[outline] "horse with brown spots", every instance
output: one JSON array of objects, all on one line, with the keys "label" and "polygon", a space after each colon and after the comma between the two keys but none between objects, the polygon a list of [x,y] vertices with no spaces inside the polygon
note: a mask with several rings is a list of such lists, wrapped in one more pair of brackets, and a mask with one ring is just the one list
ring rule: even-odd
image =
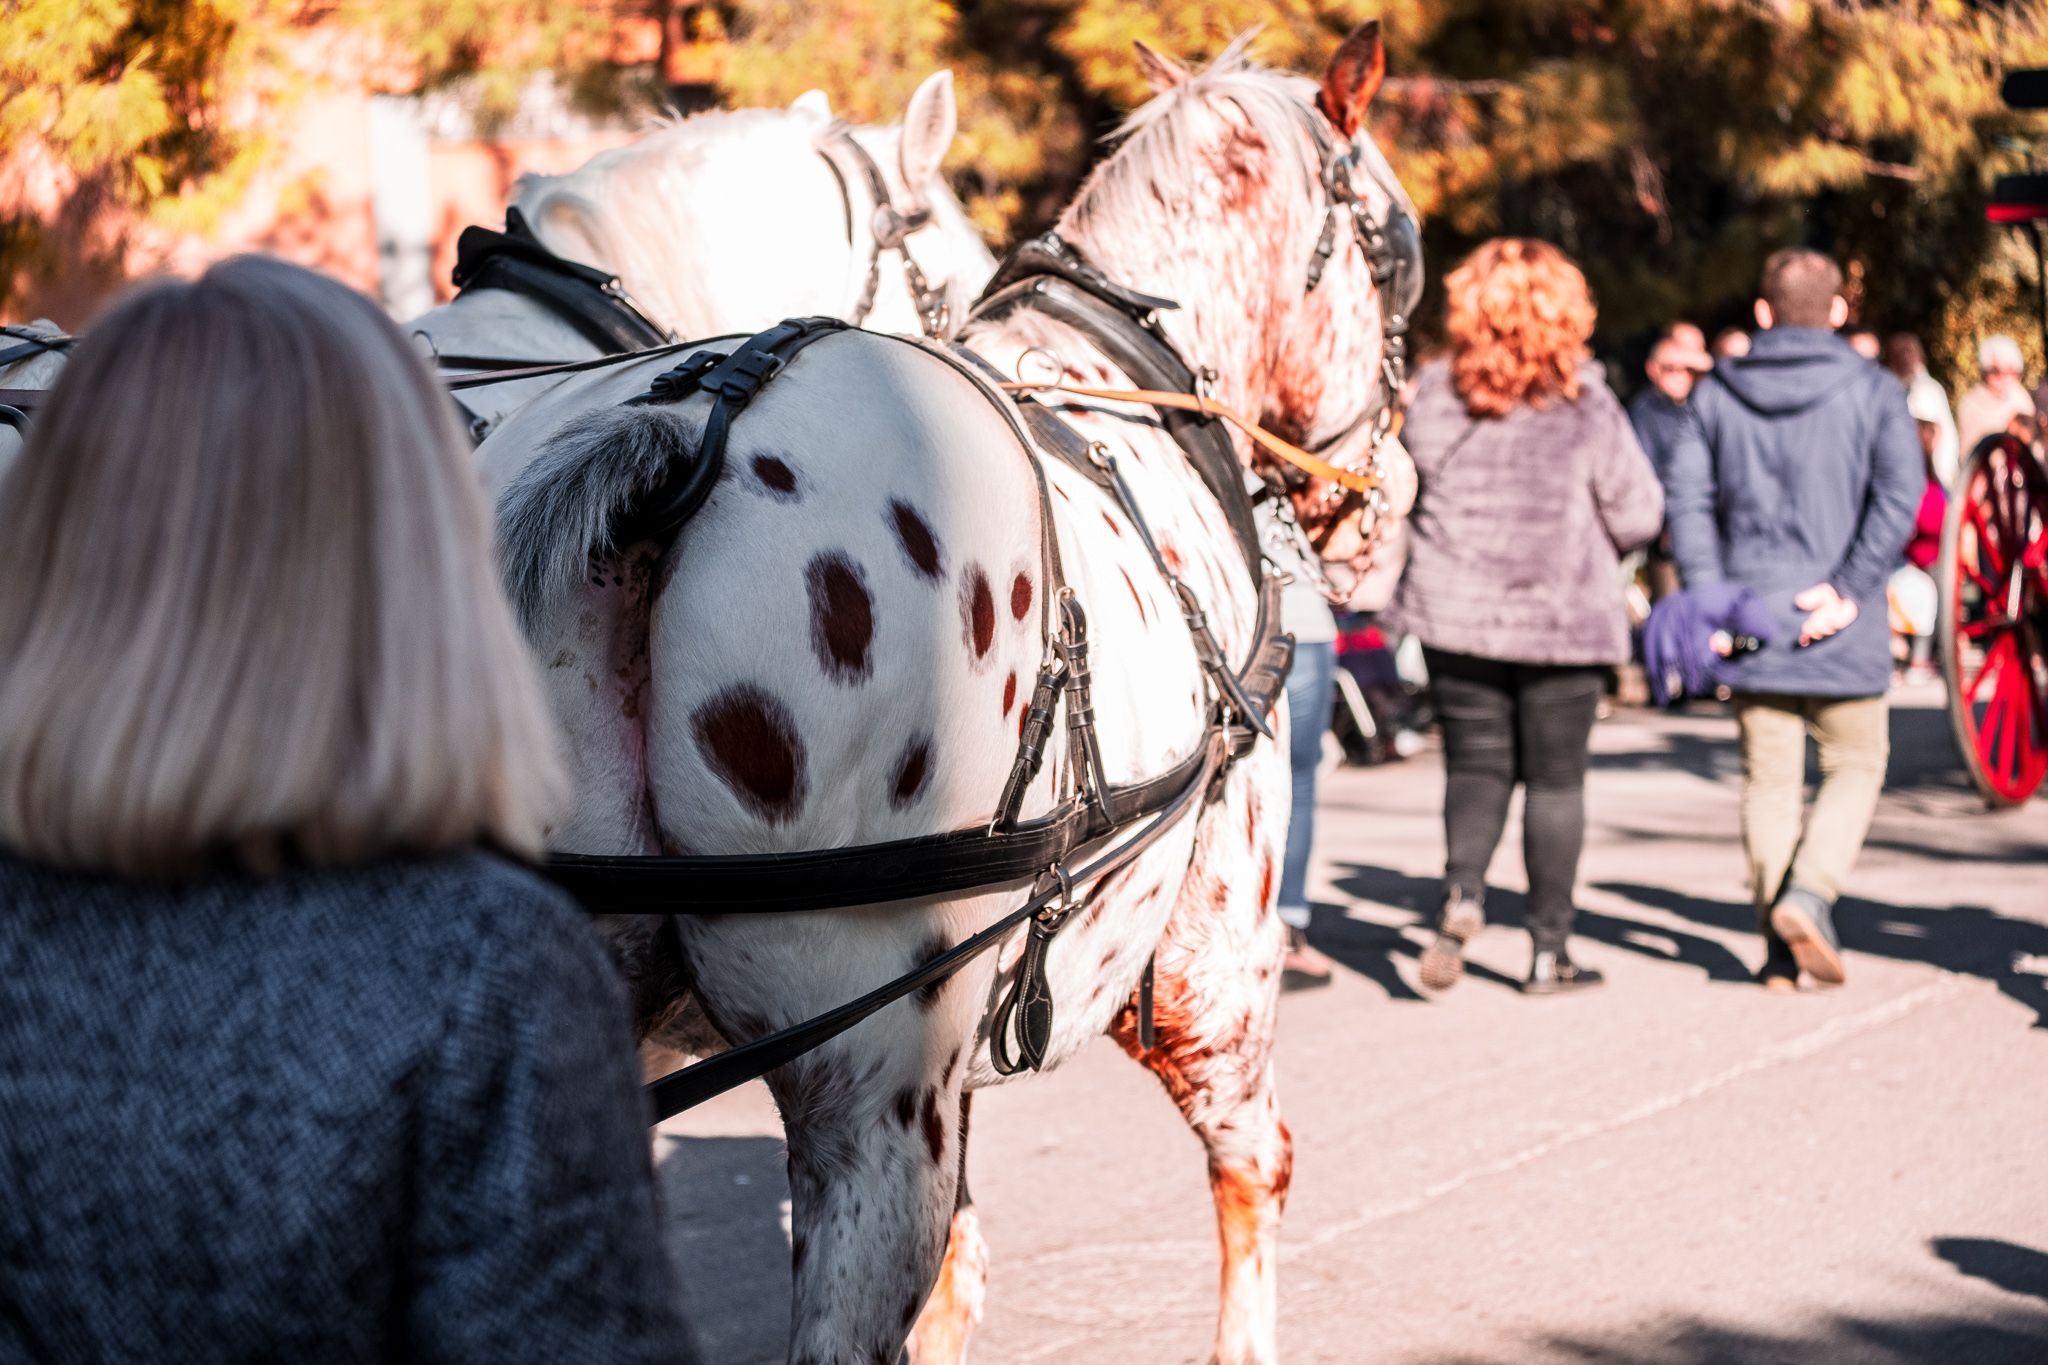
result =
[{"label": "horse with brown spots", "polygon": [[[635,507],[699,454],[708,401],[626,406],[670,360],[639,361],[576,377],[510,421],[482,450],[497,485],[506,573],[539,657],[578,660],[547,674],[569,737],[580,800],[554,844],[584,853],[766,854],[859,846],[988,826],[1018,748],[1019,681],[1037,678],[1058,601],[1042,552],[1049,536],[1090,629],[1096,730],[1109,783],[1153,780],[1202,748],[1218,703],[1168,581],[1105,488],[1074,466],[1025,454],[1009,415],[970,369],[915,342],[847,330],[816,340],[761,389],[730,427],[725,477],[673,539],[640,548]],[[1376,24],[1347,38],[1320,84],[1257,68],[1237,45],[1199,76],[1148,54],[1157,95],[1062,217],[1059,233],[1113,280],[1182,303],[1157,321],[1190,368],[1213,370],[1216,399],[1354,469],[1367,451],[1402,458],[1371,431],[1389,304],[1346,217],[1316,281],[1303,275],[1347,205],[1326,176],[1384,221],[1400,194],[1362,123],[1382,65]],[[1075,891],[1082,904],[1044,964],[1056,1010],[1045,1057],[1054,1066],[1107,1031],[1159,1078],[1206,1149],[1223,1261],[1215,1360],[1238,1365],[1274,1360],[1278,1223],[1292,1164],[1271,1061],[1282,930],[1270,903],[1288,807],[1285,741],[1256,743],[1193,810],[1120,871]],[[1015,977],[1022,933],[936,989],[894,1004],[767,1077],[787,1127],[796,1290],[789,1359],[839,1365],[893,1359],[907,1338],[920,1365],[960,1360],[984,1296],[988,1255],[962,1181],[969,1093],[1002,1080],[988,1052],[992,1007]],[[798,1023],[865,992],[984,928],[1030,893],[1020,882],[940,898],[792,914],[679,914],[670,980],[686,980],[713,1025],[734,1044]],[[1225,655],[1243,661],[1257,636],[1258,586],[1218,498],[1149,408],[1095,401],[1063,410],[1079,434],[1112,450],[1144,520],[1201,602]],[[1092,334],[1027,303],[964,328],[963,341],[1001,373],[1053,366],[1067,383],[1134,387]],[[635,722],[584,686],[583,658],[621,649],[614,630],[642,638],[651,669]],[[1022,801],[1025,822],[1074,797],[1082,778],[1058,743]],[[660,560],[642,599],[590,583],[589,566],[646,552]],[[1133,999],[1148,962],[1156,962],[1157,1035],[1144,1047]],[[1331,504],[1314,482],[1290,488],[1304,516]],[[1332,543],[1369,543],[1355,508]],[[787,467],[800,498],[780,491],[760,457]],[[1260,474],[1275,472],[1248,442],[1238,458]]]}]

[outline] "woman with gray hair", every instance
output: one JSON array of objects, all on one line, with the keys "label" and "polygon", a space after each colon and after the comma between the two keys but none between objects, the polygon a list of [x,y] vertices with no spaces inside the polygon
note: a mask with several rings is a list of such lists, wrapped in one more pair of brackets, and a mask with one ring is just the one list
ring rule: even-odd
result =
[{"label": "woman with gray hair", "polygon": [[568,901],[526,869],[563,787],[537,683],[494,574],[486,508],[449,404],[393,326],[363,297],[310,271],[245,256],[190,281],[145,286],[95,324],[0,486],[0,1105],[1,1358],[51,1360],[677,1360],[685,1350],[662,1251],[626,1004],[599,942]]},{"label": "woman with gray hair", "polygon": [[1956,411],[1960,456],[1965,459],[1985,436],[2019,427],[2026,430],[2032,425],[2036,409],[2023,381],[2024,361],[2020,347],[2012,337],[1991,335],[1979,345],[1978,360],[1983,379],[1962,396]]}]

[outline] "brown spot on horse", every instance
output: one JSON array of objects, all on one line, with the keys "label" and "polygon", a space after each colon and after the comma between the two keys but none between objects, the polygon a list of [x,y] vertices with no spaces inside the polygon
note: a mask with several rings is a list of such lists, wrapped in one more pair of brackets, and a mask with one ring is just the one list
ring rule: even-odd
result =
[{"label": "brown spot on horse", "polygon": [[1015,576],[1011,587],[1010,602],[1011,614],[1016,621],[1023,621],[1030,609],[1034,595],[1032,582],[1026,574],[1020,573]]},{"label": "brown spot on horse", "polygon": [[935,1087],[925,1091],[923,1117],[924,1136],[933,1161],[938,1163],[943,1158],[945,1137],[943,1124],[937,1104],[938,1093]]},{"label": "brown spot on horse", "polygon": [[940,545],[930,527],[914,509],[900,500],[891,500],[889,507],[897,538],[912,566],[921,576],[934,581],[941,576],[942,555]]},{"label": "brown spot on horse", "polygon": [[915,801],[924,789],[928,778],[930,765],[931,738],[927,735],[919,735],[910,741],[898,763],[891,795],[891,805],[900,810]]},{"label": "brown spot on horse", "polygon": [[1006,718],[1015,701],[1017,686],[1017,674],[1013,671],[1008,674],[1005,682],[1002,699],[1002,713]]},{"label": "brown spot on horse", "polygon": [[870,649],[874,634],[873,601],[860,568],[843,554],[832,552],[815,556],[805,570],[810,600],[813,647],[827,675],[843,683],[859,682],[872,672]]},{"label": "brown spot on horse", "polygon": [[758,687],[742,684],[727,689],[694,712],[693,737],[710,768],[755,813],[771,824],[787,823],[799,812],[806,792],[804,754],[789,713],[779,701]]},{"label": "brown spot on horse", "polygon": [[762,487],[780,500],[796,501],[798,482],[795,471],[784,459],[767,455],[756,455],[751,462],[752,471]]},{"label": "brown spot on horse", "polygon": [[979,566],[970,566],[963,580],[961,602],[963,621],[966,637],[976,660],[985,658],[993,643],[995,624],[995,608],[992,590],[986,575]]}]

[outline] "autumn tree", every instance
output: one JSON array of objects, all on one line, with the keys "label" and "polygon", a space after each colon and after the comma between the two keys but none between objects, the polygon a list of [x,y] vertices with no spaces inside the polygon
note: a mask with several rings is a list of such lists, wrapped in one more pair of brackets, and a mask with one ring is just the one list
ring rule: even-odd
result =
[{"label": "autumn tree", "polygon": [[1636,341],[1678,315],[1729,323],[1743,316],[1763,257],[1781,244],[1813,244],[1846,260],[1860,316],[1874,327],[1922,331],[1938,358],[1952,361],[1989,325],[2032,335],[2017,257],[2005,234],[1984,224],[1981,207],[1991,174],[2009,159],[1999,140],[2048,126],[2002,109],[1996,93],[2002,67],[2048,62],[2048,5],[2041,0],[1978,4],[1941,0],[1856,4],[1783,0],[1725,4],[1688,0],[1395,0],[1385,5],[1303,0],[1156,5],[1134,0],[1077,0],[1057,39],[1090,86],[1129,101],[1143,95],[1121,50],[1135,37],[1198,55],[1217,50],[1233,31],[1264,19],[1268,59],[1309,70],[1345,27],[1375,9],[1384,18],[1392,71],[1376,125],[1427,218],[1431,265],[1439,271],[1488,235],[1537,235],[1561,244],[1584,264],[1602,302],[1602,343]]},{"label": "autumn tree", "polygon": [[0,306],[24,273],[46,265],[57,247],[93,238],[109,275],[120,273],[123,224],[139,220],[202,232],[236,201],[271,153],[276,114],[309,86],[338,73],[358,78],[366,71],[401,90],[467,78],[483,110],[508,106],[529,74],[546,67],[574,76],[584,66],[602,66],[613,8],[535,0],[443,0],[427,6],[389,0],[6,0],[0,27]]}]

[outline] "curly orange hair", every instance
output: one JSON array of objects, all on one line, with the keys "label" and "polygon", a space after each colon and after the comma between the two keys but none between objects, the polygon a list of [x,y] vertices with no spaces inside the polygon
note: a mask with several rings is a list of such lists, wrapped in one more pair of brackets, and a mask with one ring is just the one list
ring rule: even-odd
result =
[{"label": "curly orange hair", "polygon": [[1521,404],[1542,408],[1555,396],[1574,402],[1580,394],[1576,368],[1585,357],[1597,314],[1583,274],[1565,253],[1549,243],[1525,238],[1499,238],[1484,243],[1446,278],[1448,312],[1446,331],[1453,347],[1452,384],[1474,417],[1502,416]]}]

